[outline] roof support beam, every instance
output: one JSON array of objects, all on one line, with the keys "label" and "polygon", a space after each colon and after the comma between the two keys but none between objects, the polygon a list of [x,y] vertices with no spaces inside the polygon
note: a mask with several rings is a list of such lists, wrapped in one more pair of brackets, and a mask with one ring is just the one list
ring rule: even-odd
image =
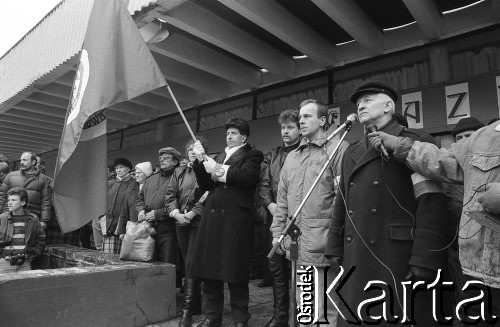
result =
[{"label": "roof support beam", "polygon": [[73,87],[75,76],[75,71],[72,70],[65,74],[55,81],[56,83],[64,85],[71,87]]},{"label": "roof support beam", "polygon": [[14,123],[25,126],[29,126],[33,128],[32,130],[36,131],[40,128],[53,131],[58,134],[61,135],[63,124],[58,124],[52,123],[42,122],[38,120],[25,117],[20,118],[16,116],[11,116],[7,114],[1,114],[0,118],[2,122]]},{"label": "roof support beam", "polygon": [[178,33],[173,33],[167,39],[160,43],[156,44],[149,44],[149,47],[152,51],[173,59],[177,61],[220,77],[232,82],[249,87],[256,87],[260,85],[260,79],[261,73],[257,70],[223,53]]},{"label": "roof support beam", "polygon": [[367,15],[358,7],[354,1],[350,0],[310,0],[316,5],[348,33],[363,47],[367,49],[373,54],[379,54],[383,52],[384,37],[383,34]]},{"label": "roof support beam", "polygon": [[[63,110],[60,108],[39,104],[29,103],[31,102],[22,101],[11,108],[18,110],[31,113],[58,118],[65,118],[66,114],[66,110]],[[9,110],[7,113],[11,112]]]},{"label": "roof support beam", "polygon": [[28,119],[51,124],[54,124],[58,126],[62,126],[63,125],[65,120],[64,117],[57,117],[49,116],[37,113],[29,112],[24,111],[16,109],[11,109],[6,113],[4,113],[4,116],[14,117],[18,117],[22,119]]},{"label": "roof support beam", "polygon": [[221,78],[187,65],[153,52],[153,55],[166,78],[180,84],[222,97],[228,96],[230,91],[230,83],[227,81]]},{"label": "roof support beam", "polygon": [[38,92],[49,95],[61,98],[66,100],[67,102],[71,94],[71,87],[69,87],[52,83],[40,89],[37,89]]},{"label": "roof support beam", "polygon": [[11,128],[0,127],[0,137],[1,139],[2,135],[9,136],[13,136],[21,138],[26,138],[46,141],[49,142],[59,142],[60,137],[44,135],[39,133],[33,132],[26,132],[24,133],[21,131]]},{"label": "roof support beam", "polygon": [[261,27],[309,57],[313,61],[318,63],[324,67],[334,66],[335,62],[335,47],[326,39],[317,33],[295,16],[273,1],[235,0],[218,0],[218,1],[242,16]]},{"label": "roof support beam", "polygon": [[428,39],[440,39],[442,32],[442,18],[437,8],[432,0],[403,0],[403,1],[410,12],[417,22],[418,25]]},{"label": "roof support beam", "polygon": [[2,148],[8,149],[12,152],[18,152],[20,158],[20,155],[24,152],[44,152],[49,150],[53,148],[48,148],[30,145],[23,146],[25,145],[23,144],[13,144],[6,142],[4,142],[0,141],[0,149],[4,149]]},{"label": "roof support beam", "polygon": [[244,59],[281,77],[290,78],[294,76],[294,63],[292,59],[287,57],[277,50],[266,43],[247,33],[206,9],[192,2],[188,1],[160,17],[168,23]]},{"label": "roof support beam", "polygon": [[28,133],[39,134],[44,135],[48,137],[55,137],[60,138],[62,134],[62,129],[57,131],[49,128],[44,128],[39,125],[35,129],[22,123],[11,121],[7,121],[0,115],[0,129],[4,130],[13,129],[16,131],[23,131]]},{"label": "roof support beam", "polygon": [[63,98],[52,96],[47,94],[39,93],[33,93],[28,97],[24,100],[31,102],[32,103],[36,103],[53,107],[58,107],[56,108],[62,109],[66,111],[68,107],[68,102],[67,98]]},{"label": "roof support beam", "polygon": [[1,140],[6,142],[10,142],[22,144],[29,144],[34,146],[49,147],[53,147],[59,145],[59,142],[55,141],[51,141],[35,140],[25,137],[13,136],[6,136],[2,134],[0,134],[1,136]]}]

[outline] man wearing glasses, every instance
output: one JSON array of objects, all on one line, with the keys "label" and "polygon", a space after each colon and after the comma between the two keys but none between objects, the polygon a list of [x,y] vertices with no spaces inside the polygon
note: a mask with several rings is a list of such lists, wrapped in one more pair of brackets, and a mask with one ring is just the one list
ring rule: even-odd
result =
[{"label": "man wearing glasses", "polygon": [[181,155],[179,151],[171,147],[167,147],[159,150],[159,155],[160,171],[147,178],[137,198],[136,205],[136,209],[138,213],[138,221],[145,221],[152,223],[156,230],[155,239],[155,260],[157,261],[175,264],[175,259],[177,243],[175,231],[175,220],[170,217],[164,206],[164,198],[170,180],[175,168],[179,166]]}]

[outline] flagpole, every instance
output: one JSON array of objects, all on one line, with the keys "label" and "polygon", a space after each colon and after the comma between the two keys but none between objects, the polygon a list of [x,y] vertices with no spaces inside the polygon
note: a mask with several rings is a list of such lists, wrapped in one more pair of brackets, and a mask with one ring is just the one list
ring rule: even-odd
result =
[{"label": "flagpole", "polygon": [[166,86],[170,95],[172,98],[183,120],[189,131],[192,138],[195,143],[197,140],[186,118],[178,102],[169,85],[167,81],[167,83]]}]

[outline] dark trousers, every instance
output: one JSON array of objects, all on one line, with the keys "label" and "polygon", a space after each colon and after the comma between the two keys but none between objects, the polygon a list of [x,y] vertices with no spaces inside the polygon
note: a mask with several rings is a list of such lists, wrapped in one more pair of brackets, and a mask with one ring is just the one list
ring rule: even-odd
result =
[{"label": "dark trousers", "polygon": [[[206,318],[213,319],[218,319],[222,317],[224,302],[224,282],[219,280],[204,280],[203,292],[206,300]],[[228,283],[230,298],[230,302],[234,323],[244,323],[248,321],[250,317],[248,310],[249,298],[249,292],[248,283],[238,284]]]},{"label": "dark trousers", "polygon": [[176,263],[177,241],[176,237],[176,233],[174,232],[160,232],[155,235],[155,260],[162,262],[170,263],[175,265]]},{"label": "dark trousers", "polygon": [[272,238],[273,240],[272,234],[270,230],[271,223],[273,218],[268,211],[268,215],[266,220],[264,223],[262,233],[262,241],[263,247],[262,256],[262,260],[264,263],[263,267],[263,271],[264,279],[272,279],[272,274],[270,270],[270,263],[267,257],[272,248]]},{"label": "dark trousers", "polygon": [[274,284],[279,283],[286,283],[290,280],[291,272],[291,266],[290,262],[285,255],[281,255],[276,253],[272,258],[268,259],[269,263],[269,267],[272,277]]},{"label": "dark trousers", "polygon": [[177,225],[176,227],[177,239],[179,247],[183,260],[184,260],[186,276],[189,277],[188,268],[192,259],[193,255],[195,242],[199,227],[194,225],[188,224],[190,225]]}]

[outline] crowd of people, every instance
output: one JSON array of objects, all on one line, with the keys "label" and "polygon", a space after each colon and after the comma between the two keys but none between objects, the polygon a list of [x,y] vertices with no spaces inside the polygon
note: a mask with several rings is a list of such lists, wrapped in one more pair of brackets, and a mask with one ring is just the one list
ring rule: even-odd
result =
[{"label": "crowd of people", "polygon": [[[434,281],[440,268],[458,287],[449,300],[456,305],[465,297],[460,291],[468,280],[479,280],[489,286],[494,299],[491,310],[493,315],[500,316],[500,234],[468,216],[467,211],[487,212],[500,222],[500,123],[493,120],[486,126],[473,117],[463,118],[451,132],[455,140],[450,149],[438,148],[430,135],[409,128],[403,117],[395,115],[396,92],[388,85],[377,81],[369,81],[359,86],[351,97],[366,133],[360,140],[349,145],[338,136],[328,139],[327,127],[328,107],[317,100],[304,100],[297,110],[285,110],[279,115],[277,129],[281,130],[282,144],[264,154],[250,145],[250,125],[242,118],[231,118],[226,124],[225,148],[214,156],[208,155],[208,148],[217,149],[224,143],[210,145],[201,137],[187,143],[184,154],[172,147],[159,148],[157,167],[150,162],[131,163],[127,158],[118,158],[108,168],[107,211],[79,231],[61,235],[52,206],[51,179],[44,174],[41,159],[30,152],[22,153],[19,171],[9,172],[7,157],[0,156],[0,272],[25,270],[36,267],[36,258],[40,256],[46,243],[68,242],[110,253],[119,253],[128,222],[148,222],[155,230],[155,261],[177,264],[177,276],[184,276],[182,309],[179,326],[192,326],[193,316],[202,312],[202,292],[205,300],[203,327],[221,326],[224,303],[224,283],[228,284],[231,310],[235,326],[249,326],[249,280],[256,271],[255,262],[259,261],[265,266],[256,270],[268,272],[261,286],[272,285],[274,310],[267,327],[285,327],[295,320],[296,308],[290,307],[290,264],[290,236],[285,237],[276,254],[267,261],[265,257],[273,245],[278,243],[289,219],[293,215],[335,148],[336,152],[294,222],[300,231],[297,265],[305,267],[314,265],[319,279],[315,287],[326,290],[342,268],[346,271],[356,268],[342,289],[343,304],[339,309],[358,306],[364,299],[364,288],[370,280],[384,281],[403,295],[403,281]],[[322,296],[316,302],[317,312],[323,312],[330,326],[343,326],[354,320],[369,322],[376,316],[382,316],[382,305],[350,317],[340,316],[338,310]],[[412,319],[421,327],[441,324],[433,317],[432,293],[420,292],[413,297]],[[399,296],[391,309],[393,316],[403,317]],[[479,304],[461,313],[470,316],[478,315],[481,309]],[[297,305],[300,301],[301,289],[297,287]],[[256,255],[256,241],[261,249]]]}]

